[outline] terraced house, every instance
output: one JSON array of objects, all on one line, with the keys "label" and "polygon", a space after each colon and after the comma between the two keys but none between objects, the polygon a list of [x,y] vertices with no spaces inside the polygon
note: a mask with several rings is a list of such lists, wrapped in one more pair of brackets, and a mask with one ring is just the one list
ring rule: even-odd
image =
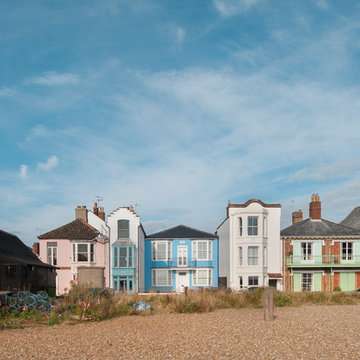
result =
[{"label": "terraced house", "polygon": [[167,292],[171,291],[182,292],[186,288],[192,289],[218,287],[218,239],[217,235],[209,233],[182,225],[175,227],[147,236],[145,242],[145,288],[146,292],[153,291]]},{"label": "terraced house", "polygon": [[[325,220],[321,218],[321,204],[319,195],[313,194],[309,206],[309,219],[302,220],[302,210],[293,213],[293,224],[280,232],[283,243],[285,290],[290,291],[331,291],[335,289],[340,289],[344,291],[352,291],[360,286],[360,230]],[[348,223],[353,223],[355,219],[349,219]]]}]

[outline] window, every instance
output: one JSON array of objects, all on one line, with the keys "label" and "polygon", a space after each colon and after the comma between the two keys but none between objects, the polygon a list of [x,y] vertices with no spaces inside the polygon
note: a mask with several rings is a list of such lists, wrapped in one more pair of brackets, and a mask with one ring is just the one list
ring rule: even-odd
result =
[{"label": "window", "polygon": [[128,239],[129,237],[129,220],[118,220],[118,239]]},{"label": "window", "polygon": [[248,235],[251,236],[257,236],[258,234],[258,217],[249,216],[248,219]]},{"label": "window", "polygon": [[248,286],[258,286],[258,277],[256,276],[249,276],[248,281]]},{"label": "window", "polygon": [[155,241],[157,242],[152,242],[152,260],[155,261],[171,261],[172,259],[172,245],[171,241]]},{"label": "window", "polygon": [[178,266],[187,266],[188,251],[186,250],[188,249],[187,246],[178,246],[177,251],[178,249]]},{"label": "window", "polygon": [[267,237],[267,217],[264,217],[263,220],[263,233],[264,235],[262,236]]},{"label": "window", "polygon": [[167,269],[156,269],[152,270],[152,286],[172,286],[172,271]]},{"label": "window", "polygon": [[206,241],[208,240],[204,241],[193,241],[192,244],[192,259],[201,261],[202,260],[212,260],[212,241]]},{"label": "window", "polygon": [[242,266],[243,262],[243,251],[242,247],[239,247],[239,265]]},{"label": "window", "polygon": [[342,245],[342,260],[346,261],[350,261],[352,260],[353,248],[352,243],[350,242],[343,242]]},{"label": "window", "polygon": [[312,289],[312,273],[302,273],[302,291],[311,291]]},{"label": "window", "polygon": [[252,246],[248,247],[248,265],[258,265],[258,247],[255,247]]},{"label": "window", "polygon": [[94,262],[94,244],[92,243],[73,243],[73,262]]},{"label": "window", "polygon": [[240,216],[239,221],[239,235],[242,236],[243,224],[242,223],[242,219]]},{"label": "window", "polygon": [[305,261],[311,261],[312,259],[312,243],[310,242],[302,242],[301,244],[301,248],[302,260]]},{"label": "window", "polygon": [[55,266],[57,265],[57,243],[55,242],[48,242],[47,245],[47,263],[52,265]]},{"label": "window", "polygon": [[242,289],[243,287],[243,279],[241,275],[239,278],[239,288]]},{"label": "window", "polygon": [[198,270],[193,270],[192,275],[193,273],[193,286],[211,286],[212,284],[212,269],[196,269]]},{"label": "window", "polygon": [[113,267],[117,268],[119,267],[124,268],[133,266],[133,255],[134,253],[133,246],[114,246],[113,249],[114,258],[113,259]]}]

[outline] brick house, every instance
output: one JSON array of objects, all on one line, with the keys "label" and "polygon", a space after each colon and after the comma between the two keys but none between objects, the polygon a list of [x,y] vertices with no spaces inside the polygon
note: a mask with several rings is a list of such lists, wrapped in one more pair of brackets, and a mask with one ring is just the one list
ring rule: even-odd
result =
[{"label": "brick house", "polygon": [[325,220],[321,218],[321,202],[318,194],[313,194],[309,206],[309,218],[303,220],[301,210],[292,213],[292,225],[282,230],[281,235],[283,243],[283,273],[286,291],[332,291],[336,288],[346,291],[351,291],[360,287],[360,230]]}]

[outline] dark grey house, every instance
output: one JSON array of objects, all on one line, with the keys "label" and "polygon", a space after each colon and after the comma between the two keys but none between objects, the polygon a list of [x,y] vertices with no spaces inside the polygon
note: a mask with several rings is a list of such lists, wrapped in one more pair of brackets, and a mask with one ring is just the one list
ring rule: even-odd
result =
[{"label": "dark grey house", "polygon": [[44,263],[16,236],[7,232],[0,230],[0,291],[5,291],[16,292],[22,290],[28,290],[32,292],[36,292],[42,290],[49,290],[49,288],[55,287],[56,279],[56,268],[50,265]]}]

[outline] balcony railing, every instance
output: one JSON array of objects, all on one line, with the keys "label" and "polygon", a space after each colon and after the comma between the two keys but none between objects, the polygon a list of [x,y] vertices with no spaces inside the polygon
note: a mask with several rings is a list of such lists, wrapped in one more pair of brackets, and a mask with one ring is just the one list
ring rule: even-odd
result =
[{"label": "balcony railing", "polygon": [[330,255],[298,256],[288,255],[286,258],[287,267],[348,267],[360,267],[360,256],[358,255],[345,256],[341,255]]}]

